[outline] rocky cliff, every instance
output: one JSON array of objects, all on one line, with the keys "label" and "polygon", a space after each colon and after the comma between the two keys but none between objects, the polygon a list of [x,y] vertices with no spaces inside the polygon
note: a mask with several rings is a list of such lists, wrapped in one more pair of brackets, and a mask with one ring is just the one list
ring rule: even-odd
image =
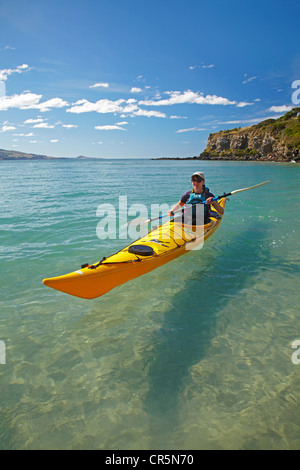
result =
[{"label": "rocky cliff", "polygon": [[299,106],[278,119],[269,119],[250,127],[221,131],[216,133],[210,134],[205,151],[200,154],[200,159],[257,160],[286,161],[300,161],[300,109]]}]

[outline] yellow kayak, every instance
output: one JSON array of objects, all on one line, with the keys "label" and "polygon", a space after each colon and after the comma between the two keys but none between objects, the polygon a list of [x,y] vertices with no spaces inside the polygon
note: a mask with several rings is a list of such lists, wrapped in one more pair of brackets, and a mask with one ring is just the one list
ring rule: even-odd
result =
[{"label": "yellow kayak", "polygon": [[[153,229],[145,236],[137,240],[118,252],[92,265],[85,265],[80,269],[65,275],[44,279],[43,283],[47,286],[71,295],[87,299],[97,298],[108,292],[117,286],[149,272],[175,259],[202,244],[218,227],[223,217],[213,211],[210,216],[210,222],[203,226],[183,225],[180,217],[171,220]],[[220,206],[225,207],[226,199],[225,197],[219,200]]]}]

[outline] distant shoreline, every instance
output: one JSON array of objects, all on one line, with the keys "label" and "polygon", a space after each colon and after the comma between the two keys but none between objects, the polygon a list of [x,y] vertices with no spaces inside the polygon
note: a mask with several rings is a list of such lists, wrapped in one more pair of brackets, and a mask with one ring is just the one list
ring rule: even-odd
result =
[{"label": "distant shoreline", "polygon": [[[69,157],[53,157],[45,155],[29,154],[22,152],[3,150],[0,149],[0,161],[12,162],[17,161],[28,161],[26,162],[35,161],[98,161],[107,160],[107,158],[99,157],[89,157],[85,156]],[[141,158],[142,160],[163,161],[222,161],[235,162],[239,161],[254,162],[264,162],[293,163],[300,163],[300,162],[297,158],[297,161],[291,160],[290,161],[284,160],[276,160],[265,157],[256,158],[251,155],[238,156],[240,157],[233,159],[231,155],[225,156],[201,156],[185,157],[171,157]],[[137,158],[127,158],[131,160],[137,160]],[[108,160],[116,160],[112,158]]]},{"label": "distant shoreline", "polygon": [[73,157],[53,157],[45,155],[31,154],[23,152],[15,151],[0,149],[0,161],[28,161],[61,160],[102,160],[102,158],[81,156]]}]

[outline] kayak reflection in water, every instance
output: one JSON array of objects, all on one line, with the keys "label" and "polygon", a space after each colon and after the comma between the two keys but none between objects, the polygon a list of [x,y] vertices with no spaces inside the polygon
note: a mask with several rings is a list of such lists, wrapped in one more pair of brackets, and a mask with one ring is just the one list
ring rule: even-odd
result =
[{"label": "kayak reflection in water", "polygon": [[224,209],[217,201],[213,201],[214,196],[205,185],[205,177],[203,173],[198,171],[191,176],[191,180],[193,187],[193,189],[184,193],[179,201],[172,208],[167,214],[169,216],[173,216],[175,212],[185,205],[191,206],[191,210],[185,211],[182,217],[184,223],[194,225],[199,225],[199,221],[203,220],[204,216],[204,224],[209,223],[210,211],[211,204],[220,215],[224,215]]}]

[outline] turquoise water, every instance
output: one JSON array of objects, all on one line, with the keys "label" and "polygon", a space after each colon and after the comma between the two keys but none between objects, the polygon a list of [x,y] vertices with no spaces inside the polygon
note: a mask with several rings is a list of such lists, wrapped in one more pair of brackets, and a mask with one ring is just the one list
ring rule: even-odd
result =
[{"label": "turquoise water", "polygon": [[[292,342],[300,338],[299,248],[300,244],[299,187],[300,166],[295,164],[132,160],[63,161],[0,162],[0,212],[1,268],[0,339],[5,345],[5,363],[0,363],[0,448],[8,449],[298,449],[300,445],[300,366],[292,362]],[[107,202],[118,205],[118,195],[127,195],[129,205],[137,201],[147,203],[175,203],[188,188],[191,173],[199,169],[205,172],[207,184],[215,194],[249,186],[270,179],[271,184],[230,197],[221,226],[200,251],[194,251],[142,277],[116,288],[101,298],[90,300],[75,298],[45,287],[41,279],[78,269],[83,262],[95,262],[126,245],[124,240],[99,240],[96,235],[98,205]]]}]

